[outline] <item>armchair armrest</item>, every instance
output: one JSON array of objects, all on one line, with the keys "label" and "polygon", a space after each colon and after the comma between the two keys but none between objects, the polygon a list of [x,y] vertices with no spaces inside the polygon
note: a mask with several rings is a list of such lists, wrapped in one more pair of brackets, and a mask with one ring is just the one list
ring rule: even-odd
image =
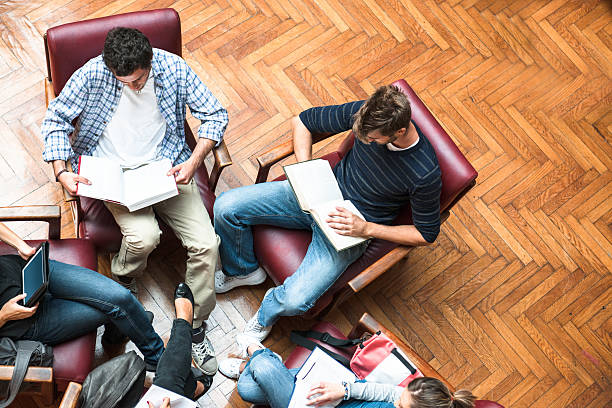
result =
[{"label": "armchair armrest", "polygon": [[[271,148],[256,158],[259,166],[258,172],[256,178],[255,183],[261,183],[266,181],[271,167],[278,162],[294,153],[293,144],[293,140],[291,139]],[[314,144],[327,138],[334,135],[334,133],[312,133],[312,142]]]},{"label": "armchair armrest", "polygon": [[60,239],[61,217],[61,210],[59,206],[51,205],[37,205],[39,206],[4,207],[0,207],[0,221],[41,221],[49,223],[49,239]]},{"label": "armchair armrest", "polygon": [[[414,247],[399,245],[398,246],[380,258],[348,282],[349,287],[356,293],[360,291],[385,272],[406,256]],[[441,212],[441,224],[448,218],[450,214],[448,210]]]},{"label": "armchair armrest", "polygon": [[375,320],[372,316],[365,312],[349,335],[349,338],[355,338],[359,337],[365,333],[374,333],[380,331],[389,337],[406,355],[417,367],[422,372],[424,376],[437,378],[443,382],[448,387],[451,392],[455,392],[455,388],[443,377],[426,361],[422,358],[407,344]]},{"label": "armchair armrest", "polygon": [[365,269],[355,277],[348,282],[349,287],[356,293],[360,291],[381,275],[406,256],[407,254],[413,247],[399,245]]},{"label": "armchair armrest", "polygon": [[82,389],[82,385],[75,382],[70,382],[65,392],[60,404],[59,408],[76,408],[79,397]]},{"label": "armchair armrest", "polygon": [[233,163],[230,155],[228,149],[224,140],[222,140],[220,144],[213,149],[214,162],[213,167],[210,173],[209,180],[209,185],[212,191],[214,192],[221,174],[222,170]]},{"label": "armchair armrest", "polygon": [[[27,369],[23,382],[38,384],[44,401],[47,405],[53,402],[54,387],[53,380],[53,368],[49,367],[42,367],[32,366]],[[14,369],[14,366],[0,365],[0,381],[10,381],[12,377]]]}]

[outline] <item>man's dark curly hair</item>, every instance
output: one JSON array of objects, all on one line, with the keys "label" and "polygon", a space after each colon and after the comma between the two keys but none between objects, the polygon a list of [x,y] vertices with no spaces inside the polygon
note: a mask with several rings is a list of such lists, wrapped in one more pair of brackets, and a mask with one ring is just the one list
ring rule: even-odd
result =
[{"label": "man's dark curly hair", "polygon": [[138,69],[145,69],[150,68],[153,54],[151,45],[147,37],[137,29],[121,27],[115,27],[108,32],[105,42],[103,52],[103,58],[106,65],[116,76],[128,76]]}]

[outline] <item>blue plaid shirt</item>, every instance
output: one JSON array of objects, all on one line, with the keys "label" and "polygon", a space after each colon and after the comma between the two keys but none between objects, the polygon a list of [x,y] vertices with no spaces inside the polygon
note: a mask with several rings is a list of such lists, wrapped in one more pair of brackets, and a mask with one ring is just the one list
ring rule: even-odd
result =
[{"label": "blue plaid shirt", "polygon": [[[105,65],[101,55],[92,59],[74,73],[68,81],[59,96],[51,102],[42,124],[41,131],[45,141],[43,159],[48,162],[55,160],[71,160],[74,169],[79,155],[91,155],[95,148],[107,124],[111,119],[119,102],[124,86]],[[228,122],[228,114],[211,92],[202,82],[183,59],[171,53],[154,48],[151,73],[154,77],[155,92],[159,109],[166,122],[166,134],[157,149],[157,158],[169,158],[175,165],[186,161],[192,153],[185,140],[185,126],[186,106],[189,106],[192,115],[201,121],[197,137],[214,140],[219,145]],[[71,125],[78,116],[76,126]]]}]

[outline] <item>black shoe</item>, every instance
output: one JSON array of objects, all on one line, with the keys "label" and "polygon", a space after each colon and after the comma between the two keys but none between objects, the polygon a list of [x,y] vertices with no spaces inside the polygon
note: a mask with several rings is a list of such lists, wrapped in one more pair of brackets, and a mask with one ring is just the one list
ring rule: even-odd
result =
[{"label": "black shoe", "polygon": [[197,383],[200,382],[205,386],[203,392],[199,394],[194,396],[193,400],[196,401],[200,398],[207,392],[209,391],[212,385],[213,381],[213,376],[204,374],[203,372],[196,367],[191,366],[191,370]]},{"label": "black shoe", "polygon": [[[125,335],[111,322],[110,322],[105,325],[105,330],[102,336],[101,341],[104,346],[114,346],[127,343],[130,339]],[[151,324],[154,318],[153,313],[149,311],[145,311],[145,314],[148,321]]]},{"label": "black shoe", "polygon": [[[192,321],[193,321],[194,299],[192,291],[186,283],[180,283],[176,286],[174,294],[174,299],[184,298],[188,299],[191,303],[192,307]],[[175,309],[175,313],[176,315],[176,311]]]}]

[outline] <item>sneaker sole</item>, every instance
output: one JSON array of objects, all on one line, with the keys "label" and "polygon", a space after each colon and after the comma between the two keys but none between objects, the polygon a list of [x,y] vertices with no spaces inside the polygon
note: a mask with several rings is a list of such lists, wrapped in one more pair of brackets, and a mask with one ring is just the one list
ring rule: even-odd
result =
[{"label": "sneaker sole", "polygon": [[248,277],[242,278],[236,278],[231,281],[221,289],[215,288],[215,293],[220,294],[225,293],[237,287],[244,286],[251,286],[258,285],[262,283],[266,280],[267,276],[266,272],[262,270],[261,272],[253,276],[249,275]]}]

